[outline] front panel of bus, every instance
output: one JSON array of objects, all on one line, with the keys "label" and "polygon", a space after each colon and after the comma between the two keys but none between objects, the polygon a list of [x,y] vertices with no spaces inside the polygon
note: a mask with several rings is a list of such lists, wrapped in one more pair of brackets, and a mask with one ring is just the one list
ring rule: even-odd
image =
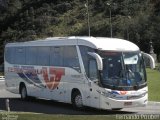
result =
[{"label": "front panel of bus", "polygon": [[[147,104],[148,98],[148,91],[146,74],[145,67],[142,55],[140,51],[124,51],[126,52],[120,51],[100,51],[92,49],[88,47],[82,46],[80,46],[80,49],[86,74],[89,80],[90,86],[87,87],[93,91],[90,91],[90,97],[90,102],[98,101],[99,103],[90,106],[102,109],[113,109],[129,107],[144,106]],[[87,53],[92,53],[90,52],[98,54],[101,58],[103,63],[103,70],[99,71],[98,71],[96,66],[95,64],[96,59],[95,59]],[[98,98],[99,96],[99,101],[97,100],[91,99],[92,98]]]},{"label": "front panel of bus", "polygon": [[[131,107],[138,106],[143,106],[147,104],[148,96],[147,80],[146,75],[145,67],[142,55],[140,51],[133,51],[135,52],[129,51],[122,52],[118,51],[119,52],[111,51],[100,51],[99,54],[101,57],[103,61],[103,68],[101,76],[100,82],[102,86],[105,90],[100,92],[102,96],[102,101],[103,101],[107,100],[108,102],[105,107],[108,107],[112,109],[117,108]],[[106,105],[102,104],[101,105],[102,107]]]}]

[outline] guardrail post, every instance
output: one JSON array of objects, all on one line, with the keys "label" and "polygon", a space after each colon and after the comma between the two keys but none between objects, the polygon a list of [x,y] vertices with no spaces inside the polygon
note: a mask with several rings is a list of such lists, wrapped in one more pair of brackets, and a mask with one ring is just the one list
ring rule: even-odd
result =
[{"label": "guardrail post", "polygon": [[7,98],[5,102],[6,104],[6,109],[9,113],[10,111],[9,98],[8,100]]}]

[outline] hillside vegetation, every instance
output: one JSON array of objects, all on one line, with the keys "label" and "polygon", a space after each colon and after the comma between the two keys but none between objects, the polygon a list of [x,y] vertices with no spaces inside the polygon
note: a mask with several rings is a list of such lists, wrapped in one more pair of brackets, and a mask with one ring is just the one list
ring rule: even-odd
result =
[{"label": "hillside vegetation", "polygon": [[[0,42],[1,54],[3,57],[3,45],[8,42],[19,41],[27,41],[32,40],[49,37],[60,36],[76,36],[78,35],[83,36],[87,36],[88,34],[87,15],[86,0],[1,0],[0,5]],[[88,0],[89,2],[88,6],[90,19],[91,32],[91,36],[101,36],[110,37],[110,10],[113,30],[113,37],[123,38],[131,41],[135,43],[145,52],[149,52],[149,42],[153,40],[155,52],[159,54],[160,52],[160,1],[158,0]]]}]

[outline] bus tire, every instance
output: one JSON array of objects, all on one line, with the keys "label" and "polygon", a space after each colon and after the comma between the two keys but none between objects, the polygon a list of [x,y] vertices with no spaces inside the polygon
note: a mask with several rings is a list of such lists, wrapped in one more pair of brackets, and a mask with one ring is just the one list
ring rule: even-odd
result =
[{"label": "bus tire", "polygon": [[73,92],[72,95],[72,104],[74,108],[79,109],[83,109],[83,102],[81,93],[77,90]]},{"label": "bus tire", "polygon": [[28,98],[26,86],[23,84],[21,85],[20,86],[20,91],[21,99],[23,100],[27,100]]}]

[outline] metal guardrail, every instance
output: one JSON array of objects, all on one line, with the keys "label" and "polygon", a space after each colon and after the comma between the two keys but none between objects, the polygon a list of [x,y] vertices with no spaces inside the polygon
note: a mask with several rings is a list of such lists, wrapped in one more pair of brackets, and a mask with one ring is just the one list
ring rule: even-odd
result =
[{"label": "metal guardrail", "polygon": [[4,76],[0,76],[0,81],[4,81],[5,79],[5,77]]}]

